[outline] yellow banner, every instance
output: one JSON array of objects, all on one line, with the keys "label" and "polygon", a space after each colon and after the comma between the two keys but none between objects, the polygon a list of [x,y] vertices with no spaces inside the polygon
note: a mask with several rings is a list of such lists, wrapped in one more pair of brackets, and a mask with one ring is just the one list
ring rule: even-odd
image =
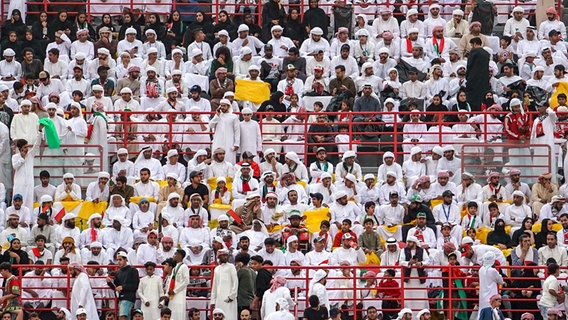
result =
[{"label": "yellow banner", "polygon": [[259,104],[270,99],[270,84],[263,82],[253,81],[245,79],[238,79],[236,81],[235,100],[241,100],[250,101],[254,103]]},{"label": "yellow banner", "polygon": [[552,95],[550,101],[550,106],[552,109],[556,109],[558,106],[557,96],[561,93],[568,95],[568,82],[559,82],[554,93]]}]

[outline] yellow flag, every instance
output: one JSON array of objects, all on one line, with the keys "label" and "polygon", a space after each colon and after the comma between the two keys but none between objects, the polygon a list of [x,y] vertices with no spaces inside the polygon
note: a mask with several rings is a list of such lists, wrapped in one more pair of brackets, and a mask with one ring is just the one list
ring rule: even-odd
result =
[{"label": "yellow flag", "polygon": [[259,104],[270,99],[270,84],[263,82],[253,81],[245,79],[236,79],[235,94],[235,100],[242,100],[251,101],[252,103]]},{"label": "yellow flag", "polygon": [[568,97],[568,82],[559,82],[554,93],[552,95],[550,101],[550,106],[552,109],[556,109],[559,105],[557,100],[557,96],[561,93],[565,93]]}]

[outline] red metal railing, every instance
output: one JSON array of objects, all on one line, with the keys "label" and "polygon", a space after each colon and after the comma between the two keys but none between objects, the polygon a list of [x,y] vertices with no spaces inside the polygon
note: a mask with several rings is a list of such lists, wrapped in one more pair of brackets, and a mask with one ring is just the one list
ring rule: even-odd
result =
[{"label": "red metal railing", "polygon": [[[263,138],[263,152],[268,146],[276,148],[278,153],[294,150],[304,161],[307,166],[312,160],[311,156],[315,154],[313,147],[328,147],[330,156],[340,155],[343,151],[357,148],[359,156],[372,155],[382,156],[385,151],[392,151],[399,160],[407,156],[412,146],[420,146],[424,154],[429,154],[434,146],[454,144],[457,154],[464,152],[469,156],[483,157],[483,152],[476,153],[468,152],[466,147],[476,146],[482,150],[489,145],[493,148],[501,148],[502,152],[494,155],[503,157],[511,159],[516,156],[509,156],[506,149],[520,145],[507,140],[504,133],[500,134],[502,142],[484,143],[491,140],[491,136],[498,133],[489,132],[488,126],[495,125],[484,112],[472,112],[467,115],[474,116],[480,114],[485,116],[479,122],[475,122],[481,132],[474,132],[471,123],[454,122],[446,117],[457,117],[458,112],[422,112],[421,116],[432,120],[424,123],[430,128],[425,132],[417,132],[420,141],[411,141],[405,138],[409,133],[404,131],[404,126],[409,122],[402,122],[401,117],[410,116],[411,112],[384,112],[372,113],[377,117],[385,119],[390,116],[393,120],[363,122],[357,118],[369,113],[361,112],[325,112],[330,121],[323,123],[323,130],[319,133],[316,127],[310,128],[317,122],[308,122],[319,113],[307,111],[303,113],[291,112],[282,114],[270,113],[275,119],[281,116],[295,116],[300,121],[273,123],[266,120],[267,113],[256,113]],[[203,120],[187,120],[197,113],[181,112],[167,113],[174,116],[157,121],[140,118],[152,114],[164,116],[161,112],[128,112],[128,116],[120,117],[121,112],[109,112],[109,134],[117,138],[113,149],[152,144],[158,153],[164,153],[177,145],[181,145],[182,153],[186,153],[190,156],[199,149],[210,148],[210,130],[188,133],[186,129],[188,125],[209,124]],[[552,163],[549,157],[535,156],[535,165],[551,170]],[[134,123],[137,127],[136,140],[130,141],[122,128],[131,127]],[[346,132],[341,133],[346,140],[337,139],[337,128],[342,126],[346,128]],[[449,125],[467,124],[462,131],[451,130]],[[528,148],[532,145],[527,140],[520,146]],[[312,139],[316,135],[325,138],[319,142]],[[554,153],[550,146],[545,146],[550,154]],[[456,138],[466,136],[472,139],[461,140]],[[191,151],[185,147],[192,144]],[[334,129],[328,133],[327,127]],[[131,158],[137,155],[134,151]],[[280,133],[272,133],[280,129]]]},{"label": "red metal railing", "polygon": [[[437,272],[437,276],[431,273],[426,277],[405,276],[404,267],[368,265],[356,266],[329,266],[274,267],[264,267],[279,273],[289,270],[300,269],[300,276],[288,277],[288,286],[295,304],[290,310],[296,317],[300,316],[309,305],[307,293],[315,271],[322,269],[328,272],[326,287],[330,298],[330,304],[352,314],[366,311],[367,306],[374,306],[382,312],[398,312],[403,307],[422,301],[431,312],[445,313],[444,319],[452,319],[449,315],[453,315],[457,312],[465,312],[469,315],[478,310],[474,309],[478,303],[479,279],[473,275],[480,266],[424,266],[425,271]],[[500,266],[499,269],[508,283],[500,288],[504,303],[501,309],[505,314],[509,313],[540,312],[530,306],[537,301],[537,296],[540,292],[540,287],[522,288],[517,286],[516,280],[531,281],[542,281],[546,274],[546,266]],[[381,289],[380,282],[385,279],[383,273],[387,269],[392,269],[397,273],[393,279],[399,284],[400,297],[391,299],[400,302],[400,308],[394,309],[380,308],[380,302],[390,299],[380,295]],[[27,289],[47,289],[62,290],[68,293],[63,297],[49,299],[53,301],[62,301],[69,309],[71,296],[69,292],[72,284],[72,279],[68,272],[64,274],[60,272],[55,276],[50,276],[52,280],[63,280],[52,286],[22,287],[23,291]],[[210,313],[209,297],[196,297],[188,295],[186,299],[190,306],[200,306],[199,310],[203,313]],[[203,271],[200,276],[190,276],[190,280],[204,280],[210,285],[213,274],[214,266],[203,265],[199,266],[189,266],[190,269],[199,269]],[[101,302],[103,306],[100,311],[117,310],[116,295],[95,298],[97,302]],[[54,266],[17,265],[13,267],[23,274],[37,268],[56,270],[67,266]],[[187,289],[189,294],[198,290],[211,291],[211,286],[191,286]],[[117,269],[117,265],[101,266],[86,266],[87,267],[105,269],[112,274]],[[106,278],[108,274],[90,273],[91,282]],[[521,290],[531,290],[536,293],[529,297],[519,298]],[[410,296],[407,290],[424,293],[422,297]],[[27,274],[25,277],[29,279],[43,279],[47,277]],[[456,308],[457,301],[465,301],[468,305],[464,308]],[[110,289],[105,286],[92,286],[93,290]],[[424,284],[416,285],[413,281],[422,279],[427,280]],[[370,277],[364,274],[368,271],[376,272],[376,276]],[[23,304],[36,298],[22,298]],[[32,311],[55,310],[51,308],[37,309]],[[522,271],[526,273],[521,276],[512,273]],[[535,274],[529,275],[527,270],[531,270]],[[289,285],[293,281],[299,285]],[[456,280],[463,281],[459,286]],[[421,308],[412,310],[417,313]],[[457,291],[462,291],[460,295],[456,295]],[[444,295],[436,294],[444,291]],[[514,302],[514,308],[509,306]],[[366,286],[368,280],[371,285]]]}]

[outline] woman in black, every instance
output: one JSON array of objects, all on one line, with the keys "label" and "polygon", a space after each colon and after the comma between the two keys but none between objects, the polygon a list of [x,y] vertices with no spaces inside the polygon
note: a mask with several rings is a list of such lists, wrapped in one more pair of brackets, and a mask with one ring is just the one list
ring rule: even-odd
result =
[{"label": "woman in black", "polygon": [[98,41],[99,37],[99,30],[104,27],[108,27],[112,34],[113,33],[117,32],[117,28],[113,25],[112,20],[112,18],[110,14],[103,14],[101,23],[96,29],[96,38]]},{"label": "woman in black", "polygon": [[309,297],[309,303],[310,307],[304,310],[304,314],[302,318],[304,320],[320,320],[329,319],[329,314],[327,308],[323,306],[320,306],[320,302],[318,297],[315,295],[313,295]]},{"label": "woman in black", "polygon": [[[427,112],[447,112],[448,108],[443,104],[442,103],[442,98],[441,96],[437,94],[432,97],[432,102],[426,109]],[[443,119],[438,119],[438,117],[443,116],[440,114],[428,114],[425,119],[425,121],[429,126],[433,126],[438,125],[439,120],[443,121]]]},{"label": "woman in black", "polygon": [[262,9],[262,39],[265,43],[269,41],[272,37],[271,32],[271,28],[275,25],[283,25],[285,21],[286,16],[286,12],[283,5],[281,0],[270,0],[266,3],[265,3]]},{"label": "woman in black", "polygon": [[516,247],[519,243],[519,239],[521,235],[526,234],[530,236],[531,244],[532,246],[535,242],[535,238],[534,235],[532,231],[532,227],[534,222],[532,218],[530,217],[526,217],[522,222],[521,228],[515,231],[512,236],[512,245]]},{"label": "woman in black", "polygon": [[[211,45],[215,42],[215,27],[212,22],[212,18],[208,14],[203,11],[198,11],[195,16],[196,20],[190,24],[189,24],[185,33],[183,36],[183,40],[184,46],[188,46],[190,44],[194,41],[194,34],[196,30],[202,30],[205,34],[205,41]],[[230,33],[232,31],[226,30]]]},{"label": "woman in black", "polygon": [[497,245],[501,249],[511,248],[511,238],[505,230],[505,223],[503,219],[497,219],[495,222],[495,226],[493,231],[489,232],[487,239],[487,245]]},{"label": "woman in black", "polygon": [[[454,104],[451,111],[454,112],[458,112],[461,110],[466,110],[467,112],[471,112],[471,109],[469,103],[467,102],[467,98],[465,90],[461,89],[460,89],[456,96],[457,101],[455,105]],[[460,121],[457,114],[451,114],[446,117],[447,121],[452,123],[452,125]]]},{"label": "woman in black", "polygon": [[49,29],[48,16],[46,12],[42,11],[39,15],[39,21],[34,22],[32,26],[32,31],[35,39],[39,39],[46,42],[51,42],[53,38],[49,38]]},{"label": "woman in black", "polygon": [[257,112],[265,112],[272,108],[272,111],[279,114],[274,116],[278,121],[282,122],[287,118],[285,114],[287,109],[283,102],[284,97],[284,93],[280,92],[281,91],[277,91],[271,94],[270,99],[262,103]]},{"label": "woman in black", "polygon": [[136,23],[134,15],[130,12],[127,12],[123,14],[123,21],[124,21],[119,31],[118,41],[119,40],[121,40],[125,38],[125,33],[127,29],[131,27],[135,29],[137,31],[136,38],[136,39],[141,40],[142,40],[142,35],[140,26]]},{"label": "woman in black", "polygon": [[300,12],[298,8],[291,8],[286,23],[283,27],[284,27],[283,36],[290,38],[294,43],[298,47],[300,47],[302,43],[306,38],[305,29],[301,22]]},{"label": "woman in black", "polygon": [[[538,309],[537,302],[536,300],[541,291],[541,281],[535,273],[534,266],[538,265],[534,262],[526,263],[528,267],[524,269],[520,279],[514,280],[510,288],[511,306],[511,310],[528,310],[532,309],[534,310]],[[520,320],[522,312],[513,312],[513,320]],[[542,315],[538,312],[532,313],[535,317],[535,320],[542,320]]]},{"label": "woman in black", "polygon": [[48,35],[51,40],[55,39],[55,33],[58,31],[64,31],[67,36],[71,38],[71,32],[73,29],[73,23],[68,20],[68,15],[67,11],[60,11],[57,16],[55,20],[48,25]]},{"label": "woman in black", "polygon": [[218,20],[216,24],[215,23],[214,32],[215,34],[219,32],[221,30],[226,30],[229,34],[230,39],[235,39],[236,37],[236,32],[237,28],[236,27],[231,21],[228,17],[228,15],[227,11],[223,10],[221,10],[218,15]]},{"label": "woman in black", "polygon": [[83,29],[87,29],[88,30],[90,39],[95,39],[95,31],[93,27],[87,21],[87,16],[85,12],[80,12],[76,17],[75,21],[73,24],[72,32],[70,37],[72,41],[76,40],[76,32]]},{"label": "woman in black", "polygon": [[22,39],[17,35],[16,31],[10,31],[8,34],[7,39],[1,42],[2,51],[7,49],[9,48],[13,49],[17,56],[20,51],[21,53],[21,41],[18,40]]},{"label": "woman in black", "polygon": [[[46,41],[36,39],[32,31],[26,31],[23,39],[21,43],[21,48],[31,48],[34,52],[35,56],[42,61],[45,57],[45,49],[47,45]],[[17,54],[16,59],[21,62],[23,60],[23,56]]]},{"label": "woman in black", "polygon": [[167,51],[171,50],[172,45],[183,45],[183,37],[186,30],[186,26],[181,19],[181,15],[178,10],[174,10],[170,15],[166,27],[166,32],[165,45]]},{"label": "woman in black", "polygon": [[152,13],[147,17],[148,21],[146,24],[144,29],[145,31],[151,29],[155,31],[156,33],[156,40],[160,40],[164,39],[166,34],[166,30],[163,23],[161,21],[159,15],[155,13]]},{"label": "woman in black", "polygon": [[9,32],[13,31],[17,34],[19,39],[22,39],[24,36],[24,34],[27,29],[27,27],[21,17],[21,13],[19,9],[14,9],[13,11],[12,9],[11,19],[6,21],[6,22],[3,29],[3,39],[1,40],[5,40],[5,38],[8,34]]},{"label": "woman in black", "polygon": [[555,222],[547,218],[546,218],[542,220],[541,225],[541,231],[536,234],[534,238],[535,238],[535,247],[537,250],[542,247],[547,245],[547,236],[549,232],[554,232],[552,229],[554,223]]},{"label": "woman in black", "polygon": [[[13,265],[20,264],[24,265],[26,264],[30,264],[30,261],[28,255],[25,251],[21,249],[22,247],[21,241],[17,238],[10,239],[10,246],[8,250],[3,253],[2,258],[2,262],[8,262]],[[19,273],[19,269],[14,269],[12,272],[16,275],[22,275]],[[27,270],[23,270],[24,272]]]}]

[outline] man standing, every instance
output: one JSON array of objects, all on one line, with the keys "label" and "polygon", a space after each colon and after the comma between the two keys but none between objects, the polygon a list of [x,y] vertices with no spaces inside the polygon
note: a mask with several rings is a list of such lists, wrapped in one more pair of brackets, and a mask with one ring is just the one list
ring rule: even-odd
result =
[{"label": "man standing", "polygon": [[483,49],[482,45],[482,41],[478,36],[469,41],[472,47],[467,60],[466,86],[467,100],[469,103],[472,111],[479,111],[481,106],[481,100],[484,96],[485,93],[491,89],[489,81],[489,66],[490,56],[488,52]]},{"label": "man standing", "polygon": [[165,290],[169,299],[168,307],[172,310],[173,319],[186,319],[186,293],[189,282],[189,268],[182,262],[186,255],[185,251],[179,249],[174,253],[173,260],[176,264],[170,275],[167,276],[165,284]]},{"label": "man standing", "polygon": [[[88,127],[86,122],[83,118],[81,108],[79,104],[75,102],[70,103],[71,117],[67,123],[67,131],[64,143],[71,145],[83,145],[88,131]],[[75,146],[64,149],[65,157],[65,171],[73,173],[76,175],[81,175],[83,170],[81,167],[83,163],[84,147]]]},{"label": "man standing", "polygon": [[219,108],[217,108],[216,113],[210,123],[210,127],[214,130],[213,141],[211,149],[214,150],[220,147],[224,149],[226,153],[226,159],[229,163],[234,164],[236,163],[236,153],[239,149],[240,143],[240,124],[237,116],[230,111],[231,107],[231,102],[227,99],[221,99]]},{"label": "man standing", "polygon": [[561,292],[562,288],[559,284],[557,279],[560,273],[560,269],[558,264],[554,263],[548,265],[548,272],[549,276],[544,280],[542,287],[542,295],[538,303],[538,306],[543,317],[547,318],[547,314],[548,310],[555,307],[558,303],[558,301],[564,301],[564,293]]},{"label": "man standing", "polygon": [[118,306],[119,320],[130,320],[131,312],[136,299],[136,293],[139,283],[139,275],[137,270],[128,264],[128,255],[125,251],[120,251],[117,256],[117,261],[119,268],[114,278],[106,277],[107,285],[117,293],[118,299]]},{"label": "man standing", "polygon": [[221,309],[226,315],[226,320],[236,320],[238,308],[237,301],[238,280],[235,266],[228,263],[229,255],[229,251],[226,249],[221,249],[217,251],[217,256],[220,264],[215,268],[211,293],[211,298],[210,307],[214,309],[217,308]]},{"label": "man standing", "polygon": [[494,299],[494,295],[498,294],[498,286],[504,283],[502,275],[493,267],[496,259],[494,251],[487,251],[483,256],[482,266],[479,271],[479,287],[484,289],[480,290],[479,299],[479,309],[482,310],[487,307],[491,306]]},{"label": "man standing", "polygon": [[97,307],[94,298],[89,278],[85,271],[84,267],[77,263],[74,262],[69,264],[69,273],[74,279],[73,286],[71,292],[71,312],[75,313],[82,308],[86,309],[87,319],[97,319],[98,317]]}]

